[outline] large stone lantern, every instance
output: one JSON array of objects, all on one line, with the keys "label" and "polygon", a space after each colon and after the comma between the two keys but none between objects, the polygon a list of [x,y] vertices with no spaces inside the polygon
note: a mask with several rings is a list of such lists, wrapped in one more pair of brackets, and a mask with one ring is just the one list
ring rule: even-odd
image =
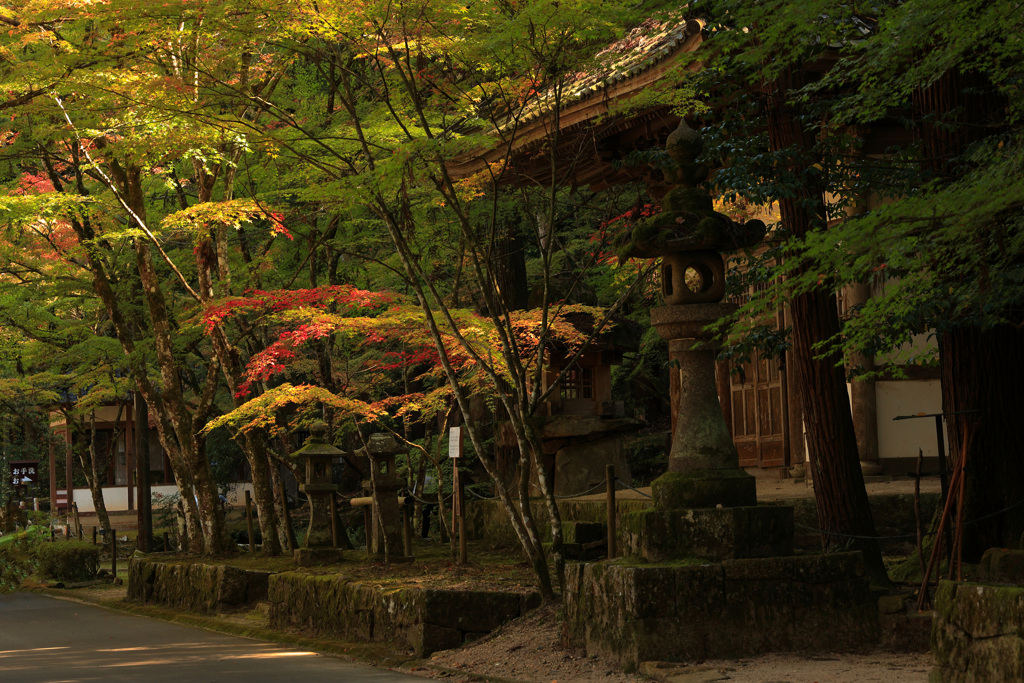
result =
[{"label": "large stone lantern", "polygon": [[620,258],[661,258],[662,293],[665,305],[651,310],[651,323],[668,343],[673,369],[679,376],[679,401],[667,472],[652,483],[652,513],[643,517],[639,553],[653,560],[684,556],[716,558],[782,554],[791,542],[791,520],[786,530],[786,520],[756,508],[756,479],[739,467],[739,458],[721,409],[715,383],[715,359],[718,349],[706,327],[735,311],[736,305],[722,302],[725,292],[725,268],[721,253],[755,245],[765,236],[765,223],[754,219],[741,225],[714,210],[711,196],[698,185],[706,179],[707,170],[696,162],[703,146],[700,136],[683,122],[667,139],[666,150],[676,165],[666,176],[674,186],[665,196],[660,213],[640,223],[616,240]]},{"label": "large stone lantern", "polygon": [[327,425],[322,422],[315,422],[311,428],[311,434],[304,446],[293,453],[291,457],[304,464],[304,482],[300,483],[299,488],[308,498],[311,510],[309,526],[302,548],[295,549],[295,559],[299,566],[336,562],[341,560],[341,550],[333,546],[333,537],[331,525],[330,498],[338,488],[332,481],[332,464],[334,459],[340,456],[344,453],[326,441]]},{"label": "large stone lantern", "polygon": [[665,305],[651,310],[651,323],[668,343],[670,359],[678,366],[680,384],[678,414],[669,457],[669,472],[656,482],[652,492],[656,505],[660,502],[674,508],[756,505],[755,479],[739,468],[738,455],[723,417],[716,389],[714,363],[717,349],[705,327],[735,311],[735,305],[721,302],[725,292],[725,269],[721,252],[755,245],[766,235],[764,222],[753,220],[741,225],[714,210],[710,195],[698,187],[708,173],[696,160],[702,149],[702,138],[683,121],[667,140],[666,150],[676,165],[667,178],[676,185],[664,198],[662,212],[639,224],[619,241],[621,257],[661,258],[662,293]]}]

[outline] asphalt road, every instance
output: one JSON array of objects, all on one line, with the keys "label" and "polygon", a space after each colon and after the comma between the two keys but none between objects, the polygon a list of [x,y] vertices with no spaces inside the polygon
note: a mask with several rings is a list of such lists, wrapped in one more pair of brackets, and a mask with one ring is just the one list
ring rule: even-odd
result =
[{"label": "asphalt road", "polygon": [[119,681],[198,683],[218,681],[297,681],[311,683],[320,681],[351,682],[425,681],[418,677],[355,664],[310,652],[234,637],[30,593],[0,594],[0,683]]}]

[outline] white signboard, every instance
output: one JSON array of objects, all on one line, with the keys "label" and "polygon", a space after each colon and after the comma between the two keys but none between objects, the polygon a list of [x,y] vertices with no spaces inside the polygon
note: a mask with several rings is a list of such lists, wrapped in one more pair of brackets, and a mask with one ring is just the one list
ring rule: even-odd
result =
[{"label": "white signboard", "polygon": [[449,446],[448,450],[449,458],[454,458],[456,459],[461,457],[462,445],[461,427],[451,427],[449,431]]}]

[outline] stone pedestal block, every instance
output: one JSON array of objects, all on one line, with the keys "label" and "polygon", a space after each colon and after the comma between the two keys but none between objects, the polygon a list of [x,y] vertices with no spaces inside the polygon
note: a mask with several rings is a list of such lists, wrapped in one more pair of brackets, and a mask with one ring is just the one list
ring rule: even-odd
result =
[{"label": "stone pedestal block", "polygon": [[747,506],[711,509],[662,510],[658,508],[627,514],[623,522],[624,549],[628,554],[653,562],[698,558],[715,561],[730,559],[776,557],[788,556],[793,554],[793,508]]},{"label": "stone pedestal block", "polygon": [[720,505],[724,507],[757,505],[756,478],[739,468],[726,470],[700,470],[685,472],[667,472],[652,482],[652,503],[657,509],[672,510],[690,508],[714,508]]},{"label": "stone pedestal block", "polygon": [[877,601],[871,591],[860,553],[840,553],[831,555],[729,560],[716,564],[694,566],[672,565],[572,564],[566,567],[565,638],[570,645],[585,647],[587,653],[606,655],[629,667],[648,660],[675,661],[746,657],[768,652],[810,650],[830,651],[870,647],[878,642]]}]

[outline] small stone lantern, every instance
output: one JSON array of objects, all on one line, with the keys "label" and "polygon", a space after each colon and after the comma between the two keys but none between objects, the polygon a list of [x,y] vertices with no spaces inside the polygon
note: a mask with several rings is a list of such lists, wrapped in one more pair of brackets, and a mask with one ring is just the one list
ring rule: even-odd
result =
[{"label": "small stone lantern", "polygon": [[304,446],[293,453],[291,457],[304,464],[304,481],[298,488],[307,495],[311,510],[309,527],[302,548],[295,549],[295,558],[299,567],[341,561],[342,551],[333,545],[332,522],[330,512],[330,498],[338,488],[332,481],[332,461],[344,453],[326,441],[327,425],[318,421],[311,426],[311,434]]},{"label": "small stone lantern", "polygon": [[371,478],[362,485],[372,494],[372,516],[371,527],[366,530],[368,551],[386,562],[408,561],[413,558],[404,556],[404,545],[402,535],[402,519],[399,504],[398,493],[405,484],[397,474],[396,456],[408,451],[390,435],[380,433],[371,435],[367,444],[367,451],[371,466]]}]

